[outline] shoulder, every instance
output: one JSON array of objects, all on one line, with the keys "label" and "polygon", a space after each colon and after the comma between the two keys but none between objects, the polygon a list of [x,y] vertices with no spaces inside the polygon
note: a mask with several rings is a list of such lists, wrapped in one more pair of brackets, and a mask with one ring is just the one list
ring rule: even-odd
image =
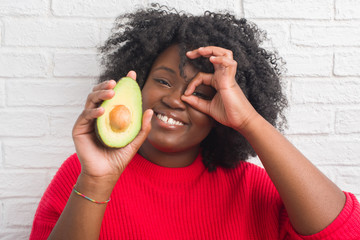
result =
[{"label": "shoulder", "polygon": [[55,225],[63,210],[72,191],[72,187],[75,183],[80,172],[81,168],[80,163],[76,154],[73,154],[62,164],[53,178],[42,197],[35,214],[30,239],[44,239],[48,236]]},{"label": "shoulder", "polygon": [[81,165],[78,158],[76,153],[74,153],[65,160],[58,170],[53,180],[55,179],[59,179],[60,180],[64,178],[71,181],[75,176],[77,180],[77,178],[80,173],[81,169]]},{"label": "shoulder", "polygon": [[265,197],[269,200],[277,202],[281,201],[278,193],[275,187],[267,173],[264,168],[249,162],[240,162],[236,167],[228,169],[229,168],[219,168],[219,175],[224,175],[227,180],[232,183],[230,185],[236,185],[238,189],[241,188],[243,193],[247,194],[249,196],[255,195],[260,198]]},{"label": "shoulder", "polygon": [[56,207],[60,207],[61,210],[65,205],[72,190],[73,186],[76,182],[81,170],[81,166],[78,158],[75,153],[65,160],[58,170],[48,186],[42,198],[42,203],[45,205],[49,204],[56,208]]},{"label": "shoulder", "polygon": [[67,194],[68,196],[72,190],[73,185],[75,184],[80,173],[81,169],[81,165],[77,156],[77,154],[74,154],[65,160],[63,164],[62,164],[53,178],[48,188],[48,190],[50,189],[58,191],[59,188],[64,189]]}]

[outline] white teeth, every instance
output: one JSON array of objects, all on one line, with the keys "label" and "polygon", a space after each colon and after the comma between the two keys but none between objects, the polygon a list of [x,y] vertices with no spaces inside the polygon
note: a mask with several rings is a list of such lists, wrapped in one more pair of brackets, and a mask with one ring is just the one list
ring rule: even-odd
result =
[{"label": "white teeth", "polygon": [[171,125],[180,125],[178,126],[184,125],[183,123],[178,121],[166,116],[159,114],[155,115],[162,121]]}]

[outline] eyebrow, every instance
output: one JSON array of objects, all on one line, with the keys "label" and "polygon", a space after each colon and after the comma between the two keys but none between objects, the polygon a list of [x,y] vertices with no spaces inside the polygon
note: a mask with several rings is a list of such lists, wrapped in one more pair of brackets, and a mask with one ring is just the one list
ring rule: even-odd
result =
[{"label": "eyebrow", "polygon": [[[168,67],[164,66],[160,66],[156,68],[152,71],[163,70],[164,70],[176,75],[178,74],[172,69]],[[185,82],[190,82],[196,77],[196,73],[193,77],[188,80],[185,79]]]},{"label": "eyebrow", "polygon": [[176,73],[173,69],[163,66],[161,66],[156,68],[152,71],[163,70],[164,70],[176,75]]}]

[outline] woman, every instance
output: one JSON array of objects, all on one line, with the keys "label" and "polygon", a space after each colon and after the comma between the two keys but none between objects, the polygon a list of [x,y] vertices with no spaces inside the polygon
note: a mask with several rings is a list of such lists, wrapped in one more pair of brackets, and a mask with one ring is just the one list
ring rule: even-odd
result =
[{"label": "woman", "polygon": [[[73,136],[76,152],[61,167],[43,196],[35,217],[31,239],[38,239],[110,239],[357,239],[360,235],[360,206],[353,194],[343,192],[329,180],[277,131],[275,127],[281,128],[283,120],[282,111],[287,102],[281,90],[280,73],[276,56],[259,47],[260,33],[255,26],[233,16],[208,13],[199,17],[160,9],[143,10],[118,18],[114,33],[102,48],[105,70],[98,84],[89,95],[86,104],[73,129]],[[144,112],[141,132],[129,145],[120,149],[109,149],[99,144],[94,132],[94,120],[104,113],[104,109],[98,106],[104,100],[111,99],[114,95],[115,80],[125,75],[137,80],[142,90]],[[255,153],[258,155],[266,170],[244,161]]]}]

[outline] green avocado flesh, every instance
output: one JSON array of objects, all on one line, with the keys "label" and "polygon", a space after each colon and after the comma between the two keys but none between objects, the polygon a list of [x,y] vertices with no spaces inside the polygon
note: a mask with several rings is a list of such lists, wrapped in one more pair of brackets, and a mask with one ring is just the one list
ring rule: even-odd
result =
[{"label": "green avocado flesh", "polygon": [[[103,101],[101,105],[105,110],[105,113],[96,120],[96,132],[99,139],[105,146],[113,148],[120,148],[125,146],[131,142],[137,135],[141,128],[142,118],[142,102],[141,91],[136,81],[128,77],[124,77],[118,81],[114,89],[116,95],[111,99]],[[118,125],[124,128],[114,128],[114,122],[118,122],[123,123],[121,118],[125,119],[126,126],[119,124]],[[127,111],[116,112],[119,107]],[[118,114],[113,114],[115,112]]]}]

